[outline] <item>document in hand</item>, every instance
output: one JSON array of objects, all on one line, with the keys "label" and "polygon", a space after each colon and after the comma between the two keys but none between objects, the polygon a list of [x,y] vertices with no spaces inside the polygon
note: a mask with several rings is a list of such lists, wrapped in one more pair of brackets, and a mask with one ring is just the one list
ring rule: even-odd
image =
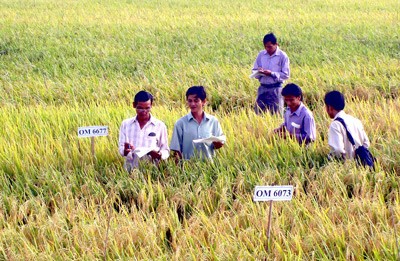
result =
[{"label": "document in hand", "polygon": [[193,143],[204,143],[208,145],[209,146],[214,142],[226,142],[226,136],[224,135],[223,135],[216,137],[217,136],[213,136],[206,138],[193,140]]},{"label": "document in hand", "polygon": [[262,73],[257,70],[254,70],[252,74],[248,77],[253,78],[254,78],[258,76],[264,76],[266,75]]},{"label": "document in hand", "polygon": [[140,147],[137,148],[132,152],[137,155],[138,158],[141,158],[146,155],[151,151],[156,150],[154,151],[158,151],[158,149],[156,148]]},{"label": "document in hand", "polygon": [[301,126],[298,124],[294,122],[292,122],[291,125],[292,126],[296,129],[300,129]]}]

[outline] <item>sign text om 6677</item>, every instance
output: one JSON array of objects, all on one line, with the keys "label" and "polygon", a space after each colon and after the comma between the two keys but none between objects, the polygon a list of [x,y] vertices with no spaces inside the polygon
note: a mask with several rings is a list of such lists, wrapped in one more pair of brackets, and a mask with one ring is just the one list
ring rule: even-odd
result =
[{"label": "sign text om 6677", "polygon": [[103,136],[107,136],[108,134],[108,126],[89,126],[87,127],[79,127],[78,130],[78,137],[82,138],[83,137],[88,137]]}]

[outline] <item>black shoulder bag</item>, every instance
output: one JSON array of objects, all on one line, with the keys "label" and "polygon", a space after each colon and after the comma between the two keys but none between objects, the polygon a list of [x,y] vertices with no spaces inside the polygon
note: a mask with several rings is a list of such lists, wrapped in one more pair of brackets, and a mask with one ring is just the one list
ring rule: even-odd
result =
[{"label": "black shoulder bag", "polygon": [[374,168],[374,165],[375,159],[367,148],[362,145],[357,148],[355,148],[355,144],[354,140],[352,136],[348,130],[346,125],[343,119],[339,117],[335,119],[335,120],[339,121],[344,127],[346,131],[348,139],[349,139],[350,143],[354,146],[355,150],[355,157],[358,163],[364,166],[364,167],[369,166],[370,168]]}]

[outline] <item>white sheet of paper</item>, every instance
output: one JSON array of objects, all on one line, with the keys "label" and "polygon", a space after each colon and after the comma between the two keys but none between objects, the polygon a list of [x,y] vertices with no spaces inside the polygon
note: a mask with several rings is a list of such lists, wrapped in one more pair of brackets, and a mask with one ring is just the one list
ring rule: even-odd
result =
[{"label": "white sheet of paper", "polygon": [[208,145],[210,145],[214,142],[216,141],[217,142],[226,142],[226,136],[224,135],[217,137],[216,136],[212,136],[207,138],[193,140],[193,143],[204,143]]},{"label": "white sheet of paper", "polygon": [[137,155],[137,157],[141,158],[146,155],[151,151],[156,150],[154,151],[158,151],[158,149],[156,148],[140,147],[138,147],[132,152]]},{"label": "white sheet of paper", "polygon": [[257,76],[264,76],[266,75],[256,70],[254,71],[253,72],[249,77],[251,78],[255,78]]},{"label": "white sheet of paper", "polygon": [[291,125],[295,128],[299,129],[300,127],[300,125],[295,123],[296,122],[292,122]]}]

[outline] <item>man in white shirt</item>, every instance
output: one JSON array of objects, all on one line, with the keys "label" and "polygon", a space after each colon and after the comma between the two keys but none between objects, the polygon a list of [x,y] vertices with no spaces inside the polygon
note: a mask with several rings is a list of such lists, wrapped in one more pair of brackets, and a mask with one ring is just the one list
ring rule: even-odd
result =
[{"label": "man in white shirt", "polygon": [[[340,159],[355,159],[355,149],[362,145],[366,148],[368,148],[370,143],[360,120],[350,115],[346,114],[343,110],[345,106],[345,102],[344,95],[338,91],[333,91],[326,93],[324,100],[326,106],[326,110],[329,116],[333,120],[329,128],[328,139],[328,143],[331,149],[330,155]],[[352,145],[348,138],[345,128],[341,122],[336,119],[341,118],[345,123],[347,128],[354,140],[355,146]]]},{"label": "man in white shirt", "polygon": [[168,158],[170,150],[168,144],[168,138],[166,125],[161,121],[152,116],[150,113],[153,101],[153,96],[149,93],[145,91],[139,91],[134,98],[133,107],[136,111],[136,116],[123,121],[120,128],[119,139],[119,153],[126,158],[125,169],[129,172],[134,168],[138,168],[139,160],[151,160],[157,163]]}]

